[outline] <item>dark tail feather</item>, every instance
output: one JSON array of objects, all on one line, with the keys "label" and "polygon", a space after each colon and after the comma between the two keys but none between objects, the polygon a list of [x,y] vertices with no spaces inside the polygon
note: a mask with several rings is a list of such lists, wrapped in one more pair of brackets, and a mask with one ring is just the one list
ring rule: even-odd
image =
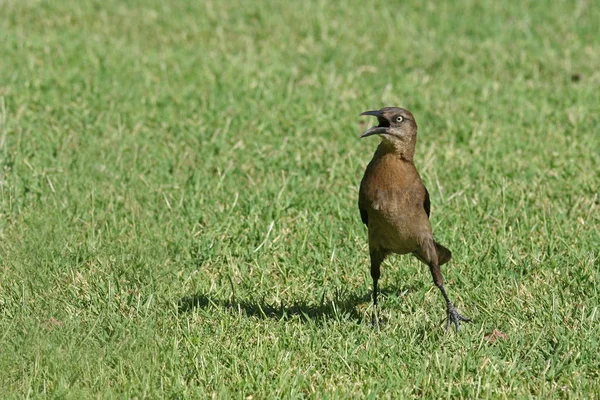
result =
[{"label": "dark tail feather", "polygon": [[[439,266],[446,264],[451,259],[452,255],[451,251],[442,245],[436,242],[434,242],[438,259]],[[427,265],[430,264],[424,259],[422,255],[417,252],[414,252],[413,255],[422,262]]]},{"label": "dark tail feather", "polygon": [[452,254],[451,251],[442,245],[436,242],[435,243],[436,250],[438,257],[438,261],[440,266],[448,262],[452,258]]}]

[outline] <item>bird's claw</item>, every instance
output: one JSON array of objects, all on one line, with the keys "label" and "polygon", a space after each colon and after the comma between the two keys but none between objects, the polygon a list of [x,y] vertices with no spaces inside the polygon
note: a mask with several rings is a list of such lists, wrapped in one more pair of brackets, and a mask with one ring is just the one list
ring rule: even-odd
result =
[{"label": "bird's claw", "polygon": [[447,307],[447,315],[446,330],[447,332],[450,327],[451,323],[453,323],[455,327],[455,331],[458,333],[460,325],[460,321],[469,322],[472,320],[459,314],[458,312],[453,305],[454,304],[449,303]]},{"label": "bird's claw", "polygon": [[371,318],[372,327],[375,329],[379,329],[383,323],[383,319],[378,316],[378,313],[374,312],[373,311]]}]

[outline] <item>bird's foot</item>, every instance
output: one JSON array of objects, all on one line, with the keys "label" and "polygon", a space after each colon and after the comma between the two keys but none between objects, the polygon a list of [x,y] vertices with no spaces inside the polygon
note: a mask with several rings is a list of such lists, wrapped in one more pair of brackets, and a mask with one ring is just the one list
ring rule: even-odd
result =
[{"label": "bird's foot", "polygon": [[385,322],[383,318],[378,315],[380,314],[376,311],[374,311],[371,316],[371,323],[373,328],[376,329],[380,329],[384,324],[385,326]]},{"label": "bird's foot", "polygon": [[446,332],[450,327],[451,323],[453,323],[455,327],[455,331],[458,333],[460,325],[460,321],[469,322],[472,320],[459,314],[455,308],[452,303],[448,303],[447,308],[447,313]]}]

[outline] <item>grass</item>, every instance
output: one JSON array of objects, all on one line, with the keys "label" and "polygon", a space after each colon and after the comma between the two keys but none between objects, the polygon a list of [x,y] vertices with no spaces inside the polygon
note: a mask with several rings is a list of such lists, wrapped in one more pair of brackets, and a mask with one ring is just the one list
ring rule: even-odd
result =
[{"label": "grass", "polygon": [[[156,1],[63,1],[5,0],[0,2],[0,389],[4,397],[326,398],[593,397],[600,393],[599,231],[600,133],[600,11],[589,1],[468,2],[337,2]],[[444,304],[425,267],[409,257],[392,257],[384,266],[381,284],[384,325],[379,331],[370,328],[370,286],[366,234],[356,206],[358,184],[378,140],[356,138],[371,122],[360,111],[398,104],[414,112],[420,127],[416,161],[432,198],[432,222],[437,239],[454,251],[454,260],[444,267],[446,286],[458,309],[475,320],[455,335],[443,331]],[[496,329],[507,335],[494,341],[485,336]]]}]

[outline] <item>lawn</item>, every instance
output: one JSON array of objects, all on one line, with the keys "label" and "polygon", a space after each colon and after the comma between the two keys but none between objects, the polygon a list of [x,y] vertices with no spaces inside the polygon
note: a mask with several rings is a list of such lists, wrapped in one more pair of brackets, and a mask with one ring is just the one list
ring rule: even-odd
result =
[{"label": "lawn", "polygon": [[[322,1],[291,2],[115,0],[93,1],[0,0],[0,390],[3,398],[363,398],[462,398],[595,397],[600,393],[600,69],[600,9],[591,1],[458,2]],[[357,204],[359,181],[379,139],[357,139],[373,120],[358,113],[385,106],[402,106],[412,111],[420,127],[415,162],[431,195],[433,228],[437,239],[452,250],[455,258],[443,268],[447,291],[461,313],[474,319],[457,333],[444,331],[445,305],[426,267],[411,257],[392,256],[382,267],[381,329],[371,327],[370,279],[366,228],[361,224]]]}]

